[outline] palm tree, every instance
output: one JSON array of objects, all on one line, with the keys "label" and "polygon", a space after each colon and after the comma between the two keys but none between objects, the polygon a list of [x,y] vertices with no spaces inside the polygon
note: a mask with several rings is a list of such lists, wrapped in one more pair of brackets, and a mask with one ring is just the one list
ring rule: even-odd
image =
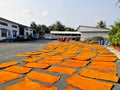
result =
[{"label": "palm tree", "polygon": [[106,23],[105,22],[101,20],[101,21],[97,23],[97,27],[100,28],[106,28]]},{"label": "palm tree", "polygon": [[120,9],[120,0],[118,0],[116,4],[116,7],[117,5]]}]

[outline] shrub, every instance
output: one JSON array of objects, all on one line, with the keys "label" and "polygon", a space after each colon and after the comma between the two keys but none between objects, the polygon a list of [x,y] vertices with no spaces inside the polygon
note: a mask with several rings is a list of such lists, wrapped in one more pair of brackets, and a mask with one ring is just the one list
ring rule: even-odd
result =
[{"label": "shrub", "polygon": [[110,39],[109,37],[110,41],[110,44],[115,45],[116,45],[120,46],[120,20],[119,22],[115,22],[114,26],[110,26],[113,28],[109,31],[109,35]]}]

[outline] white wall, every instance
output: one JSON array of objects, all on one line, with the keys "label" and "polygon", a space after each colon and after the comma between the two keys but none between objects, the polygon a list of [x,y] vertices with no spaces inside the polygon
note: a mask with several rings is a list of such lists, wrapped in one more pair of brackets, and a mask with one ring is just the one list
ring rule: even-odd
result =
[{"label": "white wall", "polygon": [[86,31],[91,32],[89,31],[94,32],[99,31],[97,32],[102,31],[108,31],[108,29],[99,28],[95,27],[79,27],[78,31],[81,32],[88,32]]},{"label": "white wall", "polygon": [[[24,39],[27,39],[30,34],[31,35],[33,36],[33,29],[29,28],[25,28],[24,31]],[[28,32],[28,36],[27,35]]]},{"label": "white wall", "polygon": [[85,32],[81,34],[81,40],[83,40],[87,38],[91,38],[96,36],[107,37],[108,37],[108,33],[106,32],[98,32],[94,33],[96,32],[92,33],[85,33]]},{"label": "white wall", "polygon": [[28,35],[31,35],[31,33],[33,37],[33,30],[29,28],[25,28],[24,30],[24,34],[25,36],[27,31]]},{"label": "white wall", "polygon": [[51,39],[51,34],[46,34],[44,35],[45,39]]},{"label": "white wall", "polygon": [[78,31],[81,33],[81,40],[83,40],[87,38],[91,38],[96,36],[107,37],[108,37],[108,32],[109,30],[108,29],[104,29],[93,27],[86,26],[82,27],[83,26],[79,27]]},{"label": "white wall", "polygon": [[[0,29],[1,28],[9,30],[10,32],[10,36],[8,35],[8,30],[7,32],[7,37],[1,37],[1,29],[0,32],[0,40],[5,39],[8,37],[11,37],[13,38],[13,30],[17,31],[17,37],[19,34],[19,26],[18,25],[4,20],[0,19],[0,22],[4,22],[4,23],[8,24],[8,26],[0,25]],[[12,25],[14,25],[18,27],[16,28],[12,27]]]},{"label": "white wall", "polygon": [[55,35],[51,35],[52,40],[53,39],[62,38],[80,38],[82,36],[69,36],[61,35],[63,36]]}]

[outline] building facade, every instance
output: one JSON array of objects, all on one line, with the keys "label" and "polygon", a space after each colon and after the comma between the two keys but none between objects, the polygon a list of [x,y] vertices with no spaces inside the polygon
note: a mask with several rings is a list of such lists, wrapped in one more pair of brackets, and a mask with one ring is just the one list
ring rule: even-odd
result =
[{"label": "building facade", "polygon": [[32,29],[29,27],[21,25],[19,25],[20,30],[19,31],[19,37],[22,37],[24,39],[29,39],[33,37],[33,29]]},{"label": "building facade", "polygon": [[0,40],[3,40],[9,38],[17,38],[17,37],[19,34],[19,25],[15,23],[10,22],[6,20],[0,18]]},{"label": "building facade", "polygon": [[17,36],[18,38],[21,34],[24,38],[27,38],[29,36],[30,37],[31,36],[32,38],[33,34],[33,31],[30,27],[23,25],[20,24],[6,19],[0,17],[0,40],[13,39],[17,39]]},{"label": "building facade", "polygon": [[81,33],[77,31],[70,31],[72,32],[68,31],[52,31],[50,32],[51,36],[51,39],[66,38],[74,39],[79,38],[80,40],[81,34]]},{"label": "building facade", "polygon": [[87,26],[79,26],[77,30],[78,31],[81,33],[81,40],[83,40],[94,37],[99,36],[104,38],[108,37],[108,33],[109,29],[104,29],[95,27]]}]

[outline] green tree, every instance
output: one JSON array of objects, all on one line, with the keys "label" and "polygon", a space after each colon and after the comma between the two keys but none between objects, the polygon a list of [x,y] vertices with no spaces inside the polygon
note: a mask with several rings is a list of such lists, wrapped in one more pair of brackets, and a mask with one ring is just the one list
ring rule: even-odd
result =
[{"label": "green tree", "polygon": [[120,21],[119,21],[115,22],[115,23],[112,27],[111,25],[111,30],[109,31],[110,43],[113,45],[119,45],[120,47]]},{"label": "green tree", "polygon": [[51,32],[50,31],[49,28],[45,25],[41,25],[41,31],[47,34]]},{"label": "green tree", "polygon": [[47,32],[47,34],[51,32],[49,31],[74,31],[74,29],[70,27],[65,27],[65,25],[63,25],[60,21],[56,21],[56,24],[55,22],[52,26],[51,24],[48,28],[46,25],[42,25],[38,24],[38,25],[34,22],[32,22],[30,26],[31,26],[31,28],[35,30],[36,33],[42,34],[46,34]]},{"label": "green tree", "polygon": [[65,26],[59,21],[56,22],[56,23],[52,25],[53,27],[53,31],[65,31]]},{"label": "green tree", "polygon": [[48,27],[49,31],[53,31],[53,25],[51,25]]},{"label": "green tree", "polygon": [[120,9],[120,0],[118,0],[116,4],[116,7],[117,5]]},{"label": "green tree", "polygon": [[97,23],[97,27],[100,28],[106,28],[106,23],[105,22],[101,20],[101,21]]},{"label": "green tree", "polygon": [[37,32],[40,34],[42,34],[41,25],[39,25],[41,24],[37,25]]},{"label": "green tree", "polygon": [[120,0],[118,0],[118,3],[120,3]]},{"label": "green tree", "polygon": [[35,31],[33,32],[37,32],[37,24],[35,22],[31,22],[30,27]]},{"label": "green tree", "polygon": [[66,26],[65,31],[76,31],[74,29],[70,27],[67,27]]},{"label": "green tree", "polygon": [[33,21],[30,25],[31,28],[34,29],[35,33],[43,34],[47,33],[51,33],[50,32],[49,28],[45,25],[42,25],[38,24],[38,25],[34,22]]}]

